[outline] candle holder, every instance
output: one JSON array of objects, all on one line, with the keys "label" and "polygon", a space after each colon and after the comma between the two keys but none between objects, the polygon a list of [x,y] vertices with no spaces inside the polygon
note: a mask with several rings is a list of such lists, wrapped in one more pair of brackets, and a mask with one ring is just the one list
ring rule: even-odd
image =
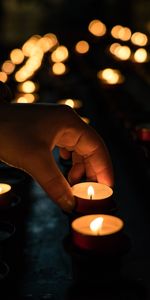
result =
[{"label": "candle holder", "polygon": [[9,222],[0,222],[0,256],[5,260],[9,262],[13,261],[14,259],[14,253],[15,253],[14,249],[16,249],[15,246],[15,238],[16,228],[14,224]]},{"label": "candle holder", "polygon": [[12,222],[16,224],[21,222],[19,221],[22,220],[23,216],[23,213],[21,197],[12,192],[11,195],[11,200],[9,204],[7,205],[1,205],[0,208],[0,220],[3,221]]},{"label": "candle holder", "polygon": [[[83,182],[73,185],[72,187],[72,192],[74,196],[76,203],[75,211],[76,213],[85,215],[85,214],[111,212],[116,209],[116,206],[113,197],[113,190],[105,184],[101,184],[96,182]],[[89,188],[90,189],[92,190],[90,192]]]},{"label": "candle holder", "polygon": [[0,167],[0,182],[7,183],[5,184],[10,184],[14,193],[18,195],[23,199],[25,198],[27,189],[25,188],[27,184],[29,185],[31,181],[31,177],[27,174],[21,170],[11,167],[5,164],[2,164]]},{"label": "candle holder", "polygon": [[115,255],[122,247],[123,242],[122,242],[124,222],[119,218],[114,216],[101,214],[99,215],[88,215],[80,217],[74,220],[71,225],[72,231],[72,241],[75,246],[81,249],[91,251],[97,252],[100,254]]},{"label": "candle holder", "polygon": [[120,239],[119,247],[116,247],[115,251],[111,251],[111,247],[105,252],[101,249],[84,249],[74,244],[71,234],[65,237],[63,241],[63,245],[66,252],[71,256],[72,262],[73,275],[74,279],[78,281],[78,282],[82,281],[95,282],[95,280],[100,280],[103,284],[106,280],[107,284],[109,280],[111,282],[118,279],[120,276],[120,270],[122,262],[122,258],[127,254],[131,246],[130,239],[126,234],[122,232]]},{"label": "candle holder", "polygon": [[0,183],[0,207],[3,206],[8,206],[11,202],[12,194],[12,190],[10,185],[5,183]]}]

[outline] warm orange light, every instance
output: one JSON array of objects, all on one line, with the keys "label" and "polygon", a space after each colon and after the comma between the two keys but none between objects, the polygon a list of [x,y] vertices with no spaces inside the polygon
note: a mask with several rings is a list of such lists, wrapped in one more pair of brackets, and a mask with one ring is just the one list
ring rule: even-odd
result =
[{"label": "warm orange light", "polygon": [[119,39],[123,41],[127,41],[131,38],[131,34],[132,34],[130,29],[128,27],[124,27],[120,25],[115,25],[111,30],[111,34],[114,38]]},{"label": "warm orange light", "polygon": [[2,65],[2,71],[9,75],[9,74],[13,73],[14,69],[15,69],[15,65],[9,60],[5,61]]},{"label": "warm orange light", "polygon": [[94,20],[92,20],[89,24],[88,28],[89,32],[98,37],[105,35],[106,31],[106,27],[105,24],[100,21],[101,20],[96,19]]},{"label": "warm orange light", "polygon": [[27,68],[24,66],[22,68],[15,73],[15,80],[18,82],[22,82],[26,80],[33,75],[33,72],[29,72]]},{"label": "warm orange light", "polygon": [[136,50],[134,54],[134,60],[139,63],[142,63],[147,61],[148,56],[147,52],[144,48],[140,48]]},{"label": "warm orange light", "polygon": [[47,38],[49,45],[49,50],[51,50],[58,45],[58,40],[56,35],[52,33],[48,33],[43,36],[46,38]]},{"label": "warm orange light", "polygon": [[59,46],[56,48],[57,49],[53,51],[51,55],[51,59],[52,61],[57,63],[58,62],[62,62],[66,60],[68,58],[69,54],[68,49],[64,46]]},{"label": "warm orange light", "polygon": [[131,51],[129,47],[128,46],[124,46],[118,45],[114,51],[114,55],[121,60],[127,60],[129,59],[131,55]]},{"label": "warm orange light", "polygon": [[113,43],[113,45],[112,43],[109,49],[109,50],[111,53],[111,54],[115,55],[116,49],[121,46],[119,43]]},{"label": "warm orange light", "polygon": [[53,64],[52,68],[52,72],[56,75],[63,75],[66,71],[66,66],[62,63],[56,63],[54,64]]},{"label": "warm orange light", "polygon": [[85,236],[91,236],[96,235],[105,236],[113,234],[120,232],[123,228],[124,227],[124,223],[123,220],[115,216],[109,215],[99,214],[95,214],[89,215],[89,214],[75,219],[72,223],[71,226],[73,230],[81,234],[82,234],[83,240]]},{"label": "warm orange light", "polygon": [[101,231],[104,219],[103,217],[98,217],[94,219],[90,224],[90,228],[92,232],[96,234],[100,234],[100,230]]},{"label": "warm orange light", "polygon": [[97,74],[98,78],[105,82],[106,84],[110,84],[110,85],[122,83],[124,80],[123,76],[122,75],[119,70],[115,69],[107,68],[103,70],[98,72]]},{"label": "warm orange light", "polygon": [[8,184],[0,183],[0,195],[4,194],[10,191],[11,190],[11,186]]},{"label": "warm orange light", "polygon": [[81,117],[80,115],[80,117],[84,123],[85,122],[87,124],[91,123],[90,122],[90,119],[86,117]]},{"label": "warm orange light", "polygon": [[18,103],[33,103],[35,100],[35,96],[32,94],[24,94],[20,96],[19,96],[16,101]]},{"label": "warm orange light", "polygon": [[131,38],[131,42],[136,45],[141,46],[145,46],[147,44],[148,40],[147,36],[146,35],[146,34],[140,32],[136,32],[132,34]]},{"label": "warm orange light", "polygon": [[132,34],[130,29],[127,27],[123,27],[119,29],[121,30],[118,31],[118,38],[123,41],[127,41],[130,40],[131,36],[131,34]]},{"label": "warm orange light", "polygon": [[94,188],[90,185],[88,188],[87,193],[90,199],[92,199],[92,198],[94,195]]},{"label": "warm orange light", "polygon": [[0,72],[0,81],[5,83],[7,81],[8,77],[6,73],[4,72]]},{"label": "warm orange light", "polygon": [[111,34],[114,38],[118,39],[119,37],[119,33],[123,28],[123,26],[119,25],[115,25],[111,30]]},{"label": "warm orange light", "polygon": [[33,49],[36,45],[38,41],[41,37],[42,36],[36,35],[33,36],[26,41],[23,46],[22,49],[24,56],[31,56],[31,54],[33,50]]},{"label": "warm orange light", "polygon": [[77,52],[81,54],[84,54],[88,52],[89,50],[89,43],[83,40],[79,41],[75,46],[76,53]]},{"label": "warm orange light", "polygon": [[36,89],[36,84],[34,82],[30,81],[25,81],[27,82],[24,82],[18,86],[18,90],[23,92],[26,93],[33,93]]},{"label": "warm orange light", "polygon": [[21,49],[13,49],[10,54],[10,58],[12,62],[13,63],[17,65],[22,63],[24,59],[24,55]]},{"label": "warm orange light", "polygon": [[65,101],[65,105],[67,105],[71,107],[72,108],[74,108],[74,101],[72,99],[68,99]]}]

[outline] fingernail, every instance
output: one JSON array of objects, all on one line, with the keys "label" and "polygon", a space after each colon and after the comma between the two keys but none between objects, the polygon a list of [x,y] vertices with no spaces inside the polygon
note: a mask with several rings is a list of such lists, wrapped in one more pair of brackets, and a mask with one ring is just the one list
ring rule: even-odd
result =
[{"label": "fingernail", "polygon": [[71,201],[67,196],[61,196],[63,197],[59,198],[57,202],[60,207],[65,211],[67,212],[71,212],[73,209],[75,205],[74,201],[74,197]]}]

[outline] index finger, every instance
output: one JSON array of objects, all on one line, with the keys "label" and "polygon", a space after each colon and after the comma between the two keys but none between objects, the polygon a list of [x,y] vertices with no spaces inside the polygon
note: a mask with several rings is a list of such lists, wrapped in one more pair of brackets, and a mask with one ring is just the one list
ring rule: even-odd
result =
[{"label": "index finger", "polygon": [[113,170],[111,159],[107,148],[103,140],[95,130],[89,126],[86,126],[84,130],[85,131],[82,131],[75,145],[74,149],[78,154],[82,156],[91,167],[93,171],[94,172],[98,182],[104,183],[110,186],[113,186],[114,181]]}]

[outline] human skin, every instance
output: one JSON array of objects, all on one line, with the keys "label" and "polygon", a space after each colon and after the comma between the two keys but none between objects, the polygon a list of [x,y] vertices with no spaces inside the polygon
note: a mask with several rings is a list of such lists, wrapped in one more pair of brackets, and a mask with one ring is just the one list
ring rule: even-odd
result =
[{"label": "human skin", "polygon": [[[65,105],[40,104],[6,104],[0,103],[0,160],[12,166],[23,170],[32,176],[42,187],[46,191],[50,198],[58,204],[64,211],[71,211],[75,204],[71,189],[72,184],[79,181],[85,173],[88,180],[100,182],[112,186],[113,184],[113,173],[111,159],[103,140],[97,132],[90,126],[84,123],[74,110]],[[60,148],[60,156],[66,159],[72,155],[72,166],[68,176],[68,180],[65,179],[53,157],[52,151],[56,146]]]}]

